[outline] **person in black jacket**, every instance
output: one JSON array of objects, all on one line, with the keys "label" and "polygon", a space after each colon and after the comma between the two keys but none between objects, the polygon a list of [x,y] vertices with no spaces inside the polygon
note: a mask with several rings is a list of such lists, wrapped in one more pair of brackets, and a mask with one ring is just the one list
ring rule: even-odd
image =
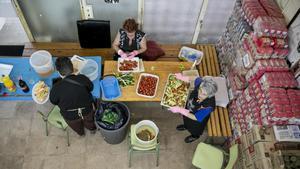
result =
[{"label": "person in black jacket", "polygon": [[54,84],[50,92],[50,99],[51,103],[58,106],[63,117],[68,125],[76,132],[80,135],[84,135],[84,127],[92,131],[93,134],[96,130],[96,127],[94,123],[94,104],[93,106],[94,100],[91,92],[93,89],[93,83],[89,79],[89,78],[82,74],[76,75],[73,74],[73,65],[71,61],[68,57],[62,57],[56,59],[55,66],[62,78],[62,80]]},{"label": "person in black jacket", "polygon": [[[203,79],[199,77],[195,81],[195,88],[191,93],[189,97],[187,102],[186,109],[176,106],[168,109],[174,113],[179,113],[183,115],[183,124],[177,126],[176,129],[179,131],[188,130],[191,135],[185,138],[185,142],[188,143],[192,142],[198,139],[202,134],[205,128],[210,117],[210,113],[213,112],[216,106],[215,95],[218,89],[216,82],[210,79],[204,77]],[[176,74],[177,78],[184,81],[188,81],[188,78],[183,76],[180,74]]]}]

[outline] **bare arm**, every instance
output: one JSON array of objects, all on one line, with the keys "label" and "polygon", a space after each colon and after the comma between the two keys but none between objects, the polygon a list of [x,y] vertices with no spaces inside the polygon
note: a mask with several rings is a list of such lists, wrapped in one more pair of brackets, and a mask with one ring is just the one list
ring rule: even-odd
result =
[{"label": "bare arm", "polygon": [[144,36],[141,41],[140,43],[140,47],[142,47],[138,50],[137,50],[139,54],[140,54],[146,51],[147,49],[146,40],[145,36]]},{"label": "bare arm", "polygon": [[120,42],[120,33],[118,32],[113,42],[112,46],[113,48],[116,52],[116,53],[121,49],[119,48]]}]

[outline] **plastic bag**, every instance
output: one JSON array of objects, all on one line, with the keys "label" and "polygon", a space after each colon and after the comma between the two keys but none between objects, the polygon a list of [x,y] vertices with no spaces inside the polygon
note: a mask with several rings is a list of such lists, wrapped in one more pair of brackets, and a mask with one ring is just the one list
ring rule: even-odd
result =
[{"label": "plastic bag", "polygon": [[[99,104],[95,114],[95,121],[97,126],[102,128],[110,130],[114,130],[118,129],[123,126],[126,122],[128,117],[125,111],[128,111],[126,107],[119,103],[115,102],[103,102]],[[114,112],[118,117],[114,124],[105,120],[102,120],[105,113],[110,112],[110,111]]]}]

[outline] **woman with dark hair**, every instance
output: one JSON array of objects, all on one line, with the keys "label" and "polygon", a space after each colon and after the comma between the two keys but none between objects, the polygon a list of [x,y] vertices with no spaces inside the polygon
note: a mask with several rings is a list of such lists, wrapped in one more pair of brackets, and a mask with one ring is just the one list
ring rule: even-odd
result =
[{"label": "woman with dark hair", "polygon": [[[191,135],[185,138],[185,142],[188,143],[192,142],[198,139],[202,134],[205,128],[210,117],[210,113],[214,111],[216,104],[215,99],[215,95],[218,89],[216,82],[211,79],[204,77],[203,79],[199,77],[195,81],[195,88],[191,93],[189,97],[187,102],[186,109],[177,106],[169,108],[170,111],[174,113],[180,113],[183,117],[183,124],[177,126],[176,129],[179,131],[188,130]],[[185,77],[180,74],[175,74],[178,80],[182,80],[187,82],[189,81],[188,77]]]},{"label": "woman with dark hair", "polygon": [[139,30],[138,29],[138,25],[134,19],[130,18],[128,20],[127,18],[123,24],[123,28],[119,29],[119,30],[112,45],[114,50],[116,51],[116,54],[115,54],[113,59],[116,60],[120,57],[125,58],[129,58],[129,59],[134,57],[137,56],[139,57],[141,53],[145,52],[147,48],[146,43],[145,33]]},{"label": "woman with dark hair", "polygon": [[82,74],[76,75],[73,74],[73,65],[71,61],[68,57],[61,57],[56,59],[55,65],[62,79],[54,84],[50,92],[50,99],[51,103],[58,106],[62,115],[66,122],[74,131],[80,135],[84,135],[84,127],[92,131],[90,132],[95,134],[96,128],[94,121],[94,104],[93,106],[94,100],[91,92],[93,89],[93,83],[89,79],[89,78]]}]

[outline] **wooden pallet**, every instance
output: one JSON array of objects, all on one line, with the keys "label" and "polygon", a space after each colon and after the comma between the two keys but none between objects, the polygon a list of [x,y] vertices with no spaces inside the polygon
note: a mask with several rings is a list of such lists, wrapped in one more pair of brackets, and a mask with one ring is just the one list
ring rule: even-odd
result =
[{"label": "wooden pallet", "polygon": [[[105,60],[111,60],[114,53],[114,50],[110,48],[98,49],[82,49],[78,43],[26,43],[24,49],[23,56],[30,56],[34,52],[38,50],[46,50],[50,52],[54,56],[58,57],[78,55],[83,56],[101,56]],[[220,71],[216,51],[214,45],[204,45],[200,44],[196,45],[172,44],[164,44],[159,46],[165,51],[165,55],[159,58],[158,60],[163,61],[171,61],[178,60],[178,54],[182,46],[186,46],[194,48],[200,50],[204,52],[204,57],[201,63],[198,67],[201,76],[209,75],[212,76],[220,76]],[[207,126],[208,128],[208,135],[214,137],[227,137],[232,135],[231,128],[229,120],[228,111],[226,108],[217,107],[215,111],[212,114]]]}]

